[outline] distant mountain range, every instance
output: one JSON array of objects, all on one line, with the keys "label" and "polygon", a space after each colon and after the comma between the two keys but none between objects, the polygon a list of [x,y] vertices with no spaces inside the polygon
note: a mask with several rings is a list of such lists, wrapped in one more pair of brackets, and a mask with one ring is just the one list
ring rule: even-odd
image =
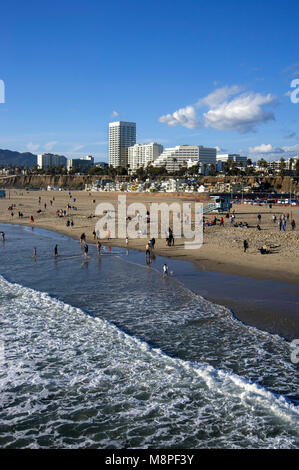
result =
[{"label": "distant mountain range", "polygon": [[15,151],[8,150],[4,150],[0,149],[0,167],[2,166],[7,167],[8,165],[17,166],[23,166],[26,168],[30,168],[36,165],[37,163],[37,155],[35,155],[29,152],[25,152],[23,153]]}]

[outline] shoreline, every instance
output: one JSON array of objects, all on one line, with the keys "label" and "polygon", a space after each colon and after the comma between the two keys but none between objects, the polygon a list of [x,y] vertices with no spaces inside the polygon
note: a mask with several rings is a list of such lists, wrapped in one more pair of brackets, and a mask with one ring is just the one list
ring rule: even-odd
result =
[{"label": "shoreline", "polygon": [[[299,289],[294,290],[298,285],[280,281],[252,278],[229,273],[199,269],[197,264],[189,260],[175,257],[167,257],[174,262],[175,278],[194,293],[217,305],[221,305],[229,309],[234,318],[249,327],[253,327],[271,334],[277,334],[289,342],[299,336],[299,317],[296,310],[296,306],[299,302]],[[0,222],[4,224],[35,228],[44,230],[79,241],[75,234],[71,234],[66,230],[59,230],[39,225],[34,227],[26,222],[22,224],[6,222]],[[137,262],[142,264],[141,259],[142,250],[138,250],[134,247],[129,247],[129,252],[133,252],[133,256]],[[161,269],[166,257],[162,255],[154,251]],[[104,242],[103,245],[125,249],[128,248],[116,243],[108,243]],[[287,304],[284,293],[288,291],[291,293],[291,302]],[[221,286],[215,294],[213,288],[214,284]],[[96,242],[92,240],[87,243],[95,246]]]},{"label": "shoreline", "polygon": [[[233,205],[236,215],[236,221],[248,221],[249,228],[236,228],[225,218],[223,228],[219,225],[205,227],[204,244],[200,249],[190,250],[184,248],[184,238],[175,238],[175,246],[166,247],[165,238],[157,237],[154,252],[156,256],[164,259],[171,269],[171,264],[181,261],[179,271],[183,271],[184,262],[189,263],[183,274],[182,281],[194,292],[211,301],[228,307],[236,317],[247,325],[256,326],[272,333],[279,332],[284,337],[299,336],[299,317],[298,313],[299,297],[299,215],[294,208],[282,208],[275,207],[271,210],[267,207],[241,205]],[[92,235],[98,218],[94,215],[97,205],[102,202],[112,204],[116,217],[116,234],[118,229],[117,195],[105,194],[90,194],[83,191],[72,192],[71,196],[65,191],[58,192],[42,191],[37,192],[15,190],[10,192],[10,199],[0,199],[0,222],[6,224],[40,228],[79,240],[83,231],[86,235],[87,244],[95,244],[97,240]],[[149,238],[130,239],[127,247],[124,239],[108,239],[104,228],[99,241],[103,244],[139,252],[139,259],[145,260],[145,246]],[[171,196],[145,194],[127,195],[127,207],[133,202],[143,203],[150,211],[152,202],[167,203],[178,202],[177,197]],[[279,215],[288,211],[296,221],[296,229],[292,232],[289,225],[286,232],[279,231],[277,225],[272,222],[273,214]],[[265,243],[274,247],[270,254],[261,255],[257,249]],[[260,212],[262,218],[260,231],[256,229],[257,216]],[[66,209],[66,217],[57,217],[56,210]],[[243,241],[245,236],[249,242],[249,248],[244,254]],[[74,221],[74,227],[66,227],[67,219]],[[7,208],[13,204],[13,218]],[[76,205],[76,210],[66,207],[70,204]],[[24,218],[18,218],[18,210],[24,214]],[[34,215],[35,223],[30,223],[30,215]],[[206,220],[211,216],[207,215]]]},{"label": "shoreline", "polygon": [[[258,280],[271,280],[295,285],[299,287],[299,276],[293,275],[290,271],[269,269],[256,265],[253,260],[252,265],[240,264],[240,259],[236,262],[230,262],[221,259],[221,255],[214,250],[214,257],[205,252],[203,257],[200,259],[200,252],[193,256],[187,253],[194,250],[186,250],[182,244],[174,246],[179,249],[175,253],[171,252],[173,247],[167,247],[155,246],[155,255],[170,259],[187,261],[194,264],[199,271],[204,271],[225,274]],[[76,240],[80,240],[78,236],[73,230],[60,227],[56,227],[50,224],[37,222],[35,220],[34,224],[20,220],[16,221],[4,221],[0,216],[0,223],[14,225],[20,225],[34,228],[34,227],[56,232]],[[100,238],[101,244],[130,249],[145,253],[146,238],[130,240],[128,247],[123,239],[116,239]],[[92,244],[96,244],[96,240],[93,240],[92,237],[87,235],[87,243]],[[246,259],[247,263],[251,261],[249,255]],[[198,250],[204,250],[205,246],[203,243],[203,247]],[[87,228],[82,226],[82,230]]]},{"label": "shoreline", "polygon": [[[233,204],[237,222],[242,221],[248,223],[249,229],[233,227],[223,213],[225,227],[211,226],[205,228],[203,244],[200,249],[184,249],[185,238],[175,238],[175,246],[165,247],[165,238],[160,233],[155,245],[155,253],[160,256],[164,256],[170,259],[180,259],[192,262],[200,270],[240,276],[258,280],[274,280],[299,285],[299,214],[296,207],[274,207],[270,209],[266,206],[261,207],[257,205]],[[94,215],[97,205],[104,202],[112,205],[116,218],[116,234],[118,229],[118,195],[126,196],[127,209],[131,203],[143,203],[149,211],[152,203],[180,203],[185,199],[188,203],[197,202],[201,196],[188,194],[183,197],[170,193],[163,194],[137,193],[89,193],[85,191],[72,191],[70,197],[67,191],[37,191],[15,190],[10,189],[9,198],[0,198],[0,222],[15,223],[22,225],[35,226],[49,230],[53,230],[76,239],[80,238],[81,233],[85,232],[88,244],[93,242],[92,232],[98,219]],[[278,230],[277,224],[273,224],[272,219],[274,213],[277,217],[289,212],[290,217],[286,232]],[[130,239],[128,247],[145,253],[145,246],[149,238]],[[116,238],[108,240],[106,231],[100,237],[101,242],[113,246],[126,247],[125,240]],[[78,210],[67,209],[65,217],[56,217],[56,209],[66,209],[68,203],[76,205]],[[260,255],[259,248],[264,245],[271,247],[270,254]],[[256,230],[258,213],[262,214],[261,231]],[[295,231],[290,231],[290,222],[293,217],[296,223]],[[245,254],[243,247],[244,238],[248,239],[249,247]],[[74,227],[66,227],[67,218],[74,220]],[[13,204],[15,216],[11,217],[7,209]],[[24,213],[24,219],[17,218],[17,211]],[[208,221],[215,215],[209,214],[204,217]],[[34,224],[30,223],[29,219],[32,214],[35,220]],[[221,215],[216,214],[218,221]]]}]

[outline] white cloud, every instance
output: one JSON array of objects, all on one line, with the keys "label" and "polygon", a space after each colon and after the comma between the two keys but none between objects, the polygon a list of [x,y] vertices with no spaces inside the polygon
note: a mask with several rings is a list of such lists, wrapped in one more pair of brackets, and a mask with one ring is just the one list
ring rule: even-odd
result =
[{"label": "white cloud", "polygon": [[77,144],[79,145],[74,145],[74,146],[71,151],[76,152],[83,149],[85,147],[84,143],[83,145],[81,144]]},{"label": "white cloud", "polygon": [[228,151],[224,148],[217,146],[215,147],[218,154],[224,153]]},{"label": "white cloud", "polygon": [[283,146],[282,148],[284,151],[285,152],[296,154],[298,154],[299,152],[299,144],[294,144],[296,145],[288,146]]},{"label": "white cloud", "polygon": [[176,111],[171,114],[167,114],[160,117],[159,121],[170,126],[175,126],[180,125],[192,129],[200,126],[200,120],[197,116],[196,109],[205,106],[209,108],[202,116],[205,127],[211,127],[218,130],[235,131],[240,133],[255,132],[257,126],[270,120],[275,120],[274,113],[266,108],[276,104],[277,98],[271,94],[263,95],[259,93],[249,92],[242,92],[242,88],[236,84],[232,86],[226,86],[216,89],[205,97],[200,99],[193,105],[189,105]]},{"label": "white cloud", "polygon": [[44,149],[47,151],[51,151],[53,148],[58,142],[59,141],[49,141],[51,142],[47,142],[44,146]]},{"label": "white cloud", "polygon": [[201,99],[199,99],[196,105],[199,107],[206,105],[207,105],[212,108],[213,108],[222,103],[229,97],[238,93],[242,90],[240,86],[235,85],[230,87],[226,86],[219,88],[215,90],[205,97]]},{"label": "white cloud", "polygon": [[33,153],[33,152],[37,151],[40,146],[39,144],[35,144],[31,142],[29,142],[26,147],[27,147],[28,151]]},{"label": "white cloud", "polygon": [[212,127],[219,130],[233,130],[244,133],[256,130],[257,125],[275,119],[273,112],[265,109],[266,106],[275,104],[276,98],[270,94],[264,96],[258,93],[247,92],[249,93],[243,93],[229,101],[225,101],[214,107],[204,114],[205,127]]},{"label": "white cloud", "polygon": [[293,156],[297,156],[299,152],[299,144],[293,145],[291,146],[275,147],[271,144],[263,144],[253,147],[249,147],[249,153],[254,154],[263,154],[270,158],[275,158],[279,155],[285,158],[291,157]]},{"label": "white cloud", "polygon": [[252,153],[266,153],[264,154],[273,153],[283,153],[283,151],[281,148],[275,147],[274,147],[270,144],[263,144],[253,147],[249,147],[249,152]]},{"label": "white cloud", "polygon": [[160,117],[158,122],[166,123],[170,126],[175,126],[180,125],[187,128],[192,129],[200,126],[200,122],[197,118],[196,113],[194,106],[189,105],[176,111],[172,114],[168,114]]},{"label": "white cloud", "polygon": [[119,113],[117,111],[113,110],[112,114],[111,112],[111,117],[115,117],[119,116]]}]

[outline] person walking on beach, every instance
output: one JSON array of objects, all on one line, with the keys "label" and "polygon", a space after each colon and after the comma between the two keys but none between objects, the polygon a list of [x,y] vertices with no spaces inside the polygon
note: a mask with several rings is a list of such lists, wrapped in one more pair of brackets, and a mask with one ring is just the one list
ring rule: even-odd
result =
[{"label": "person walking on beach", "polygon": [[258,220],[259,225],[261,221],[261,214],[258,214],[257,218]]},{"label": "person walking on beach", "polygon": [[295,220],[293,219],[292,218],[291,224],[292,230],[294,230],[296,226]]},{"label": "person walking on beach", "polygon": [[248,248],[249,245],[248,244],[247,240],[244,240],[243,242],[244,250],[244,254]]},{"label": "person walking on beach", "polygon": [[286,225],[286,221],[285,218],[282,222],[282,228],[285,233]]},{"label": "person walking on beach", "polygon": [[167,276],[168,274],[168,266],[165,264],[164,263],[163,270],[163,276]]},{"label": "person walking on beach", "polygon": [[85,233],[82,233],[80,237],[80,244],[81,244],[85,243],[86,239],[86,237]]},{"label": "person walking on beach", "polygon": [[2,242],[5,242],[5,234],[2,230],[0,233],[1,233]]},{"label": "person walking on beach", "polygon": [[56,244],[54,248],[54,256],[55,258],[58,257],[58,245]]},{"label": "person walking on beach", "polygon": [[37,254],[37,250],[36,247],[34,247],[33,258],[36,258]]},{"label": "person walking on beach", "polygon": [[85,244],[84,251],[84,257],[87,258],[88,256],[88,246],[89,245]]},{"label": "person walking on beach", "polygon": [[128,245],[129,241],[128,237],[127,236],[125,241],[126,243],[126,247]]},{"label": "person walking on beach", "polygon": [[100,255],[101,250],[101,246],[102,246],[100,242],[98,241],[97,245],[98,255]]},{"label": "person walking on beach", "polygon": [[150,256],[151,252],[150,251],[150,247],[149,243],[147,243],[146,248],[146,257],[149,256]]},{"label": "person walking on beach", "polygon": [[282,222],[281,217],[278,222],[279,231],[281,231],[282,226]]},{"label": "person walking on beach", "polygon": [[272,218],[273,219],[273,223],[276,223],[277,218],[275,214],[274,214]]}]

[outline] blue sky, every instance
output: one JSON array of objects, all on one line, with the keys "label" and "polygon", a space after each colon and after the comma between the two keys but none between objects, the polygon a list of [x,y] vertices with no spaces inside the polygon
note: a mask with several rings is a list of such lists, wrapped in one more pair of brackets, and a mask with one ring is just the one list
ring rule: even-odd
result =
[{"label": "blue sky", "polygon": [[139,143],[156,141],[167,147],[180,144],[193,144],[218,147],[220,152],[240,152],[253,158],[275,159],[299,154],[299,105],[290,101],[291,81],[299,78],[299,40],[298,31],[299,15],[298,2],[268,0],[258,1],[146,0],[84,0],[11,1],[1,5],[0,79],[5,82],[5,103],[0,103],[0,148],[38,153],[49,151],[75,157],[91,154],[98,160],[108,160],[108,121],[129,120],[137,123],[137,139]]}]

